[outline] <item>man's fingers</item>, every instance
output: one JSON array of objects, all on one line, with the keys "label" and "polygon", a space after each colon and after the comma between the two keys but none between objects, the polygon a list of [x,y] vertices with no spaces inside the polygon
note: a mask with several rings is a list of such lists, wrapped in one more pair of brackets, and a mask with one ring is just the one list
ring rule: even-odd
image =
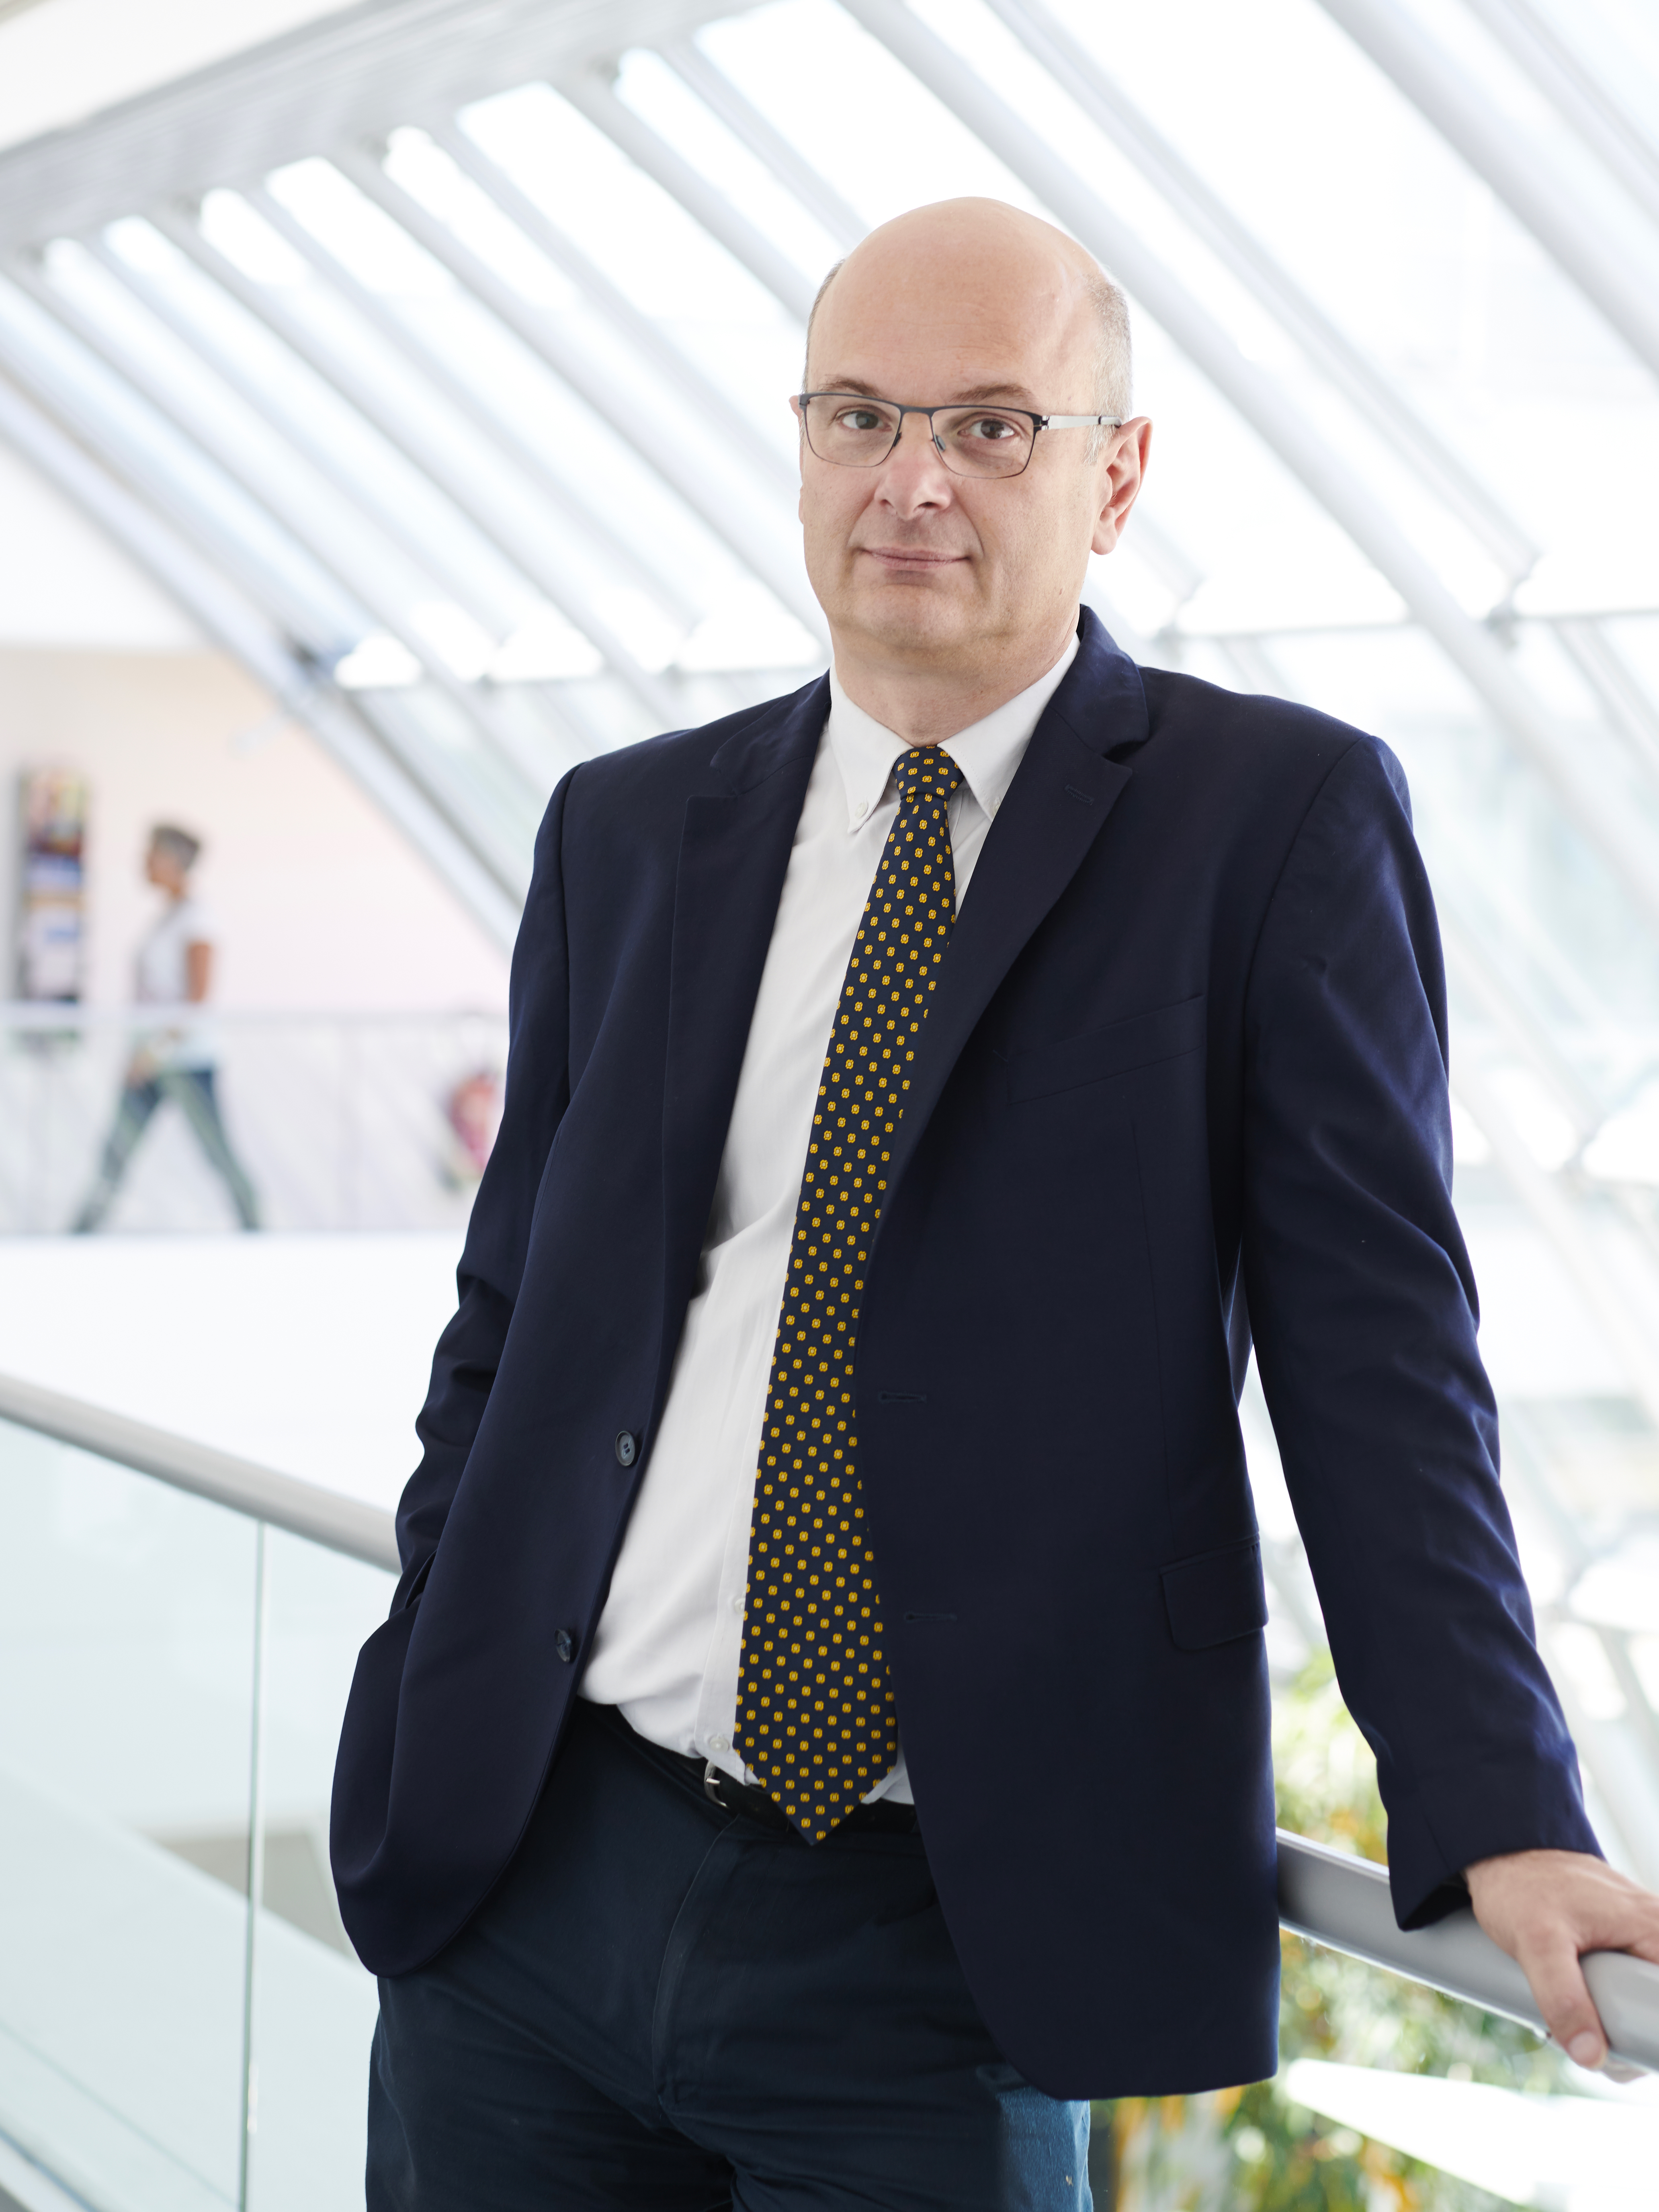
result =
[{"label": "man's fingers", "polygon": [[1607,2042],[1582,1970],[1578,1956],[1571,1942],[1559,1941],[1527,1947],[1519,1958],[1551,2036],[1576,2063],[1589,2069],[1599,2067],[1607,2056]]}]

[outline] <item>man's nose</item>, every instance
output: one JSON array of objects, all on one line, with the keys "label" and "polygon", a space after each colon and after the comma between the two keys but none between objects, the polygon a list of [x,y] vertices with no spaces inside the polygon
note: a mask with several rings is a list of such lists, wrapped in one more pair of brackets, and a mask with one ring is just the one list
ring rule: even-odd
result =
[{"label": "man's nose", "polygon": [[950,503],[954,497],[953,479],[945,465],[926,414],[905,414],[898,440],[884,464],[877,495],[902,514]]}]

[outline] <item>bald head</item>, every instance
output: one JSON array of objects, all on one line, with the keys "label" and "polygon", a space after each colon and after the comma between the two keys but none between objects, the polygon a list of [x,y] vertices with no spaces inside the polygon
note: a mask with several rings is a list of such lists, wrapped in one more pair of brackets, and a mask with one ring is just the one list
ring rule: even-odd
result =
[{"label": "bald head", "polygon": [[1046,406],[1127,417],[1131,403],[1131,343],[1127,306],[1122,295],[1085,249],[1055,227],[1000,201],[963,198],[910,210],[877,228],[829,272],[819,289],[808,321],[805,389],[836,373],[823,356],[843,318],[857,324],[890,314],[921,319],[948,343],[957,326],[971,326],[981,339],[1012,321],[1048,335],[1056,363],[1063,357],[1068,388],[1064,399],[1050,393]]},{"label": "bald head", "polygon": [[[829,622],[839,677],[850,698],[911,743],[930,743],[965,727],[1052,669],[1074,633],[1090,557],[1112,550],[1139,489],[1152,426],[1128,416],[1128,332],[1122,300],[1087,253],[1054,227],[996,201],[963,198],[914,210],[872,232],[836,270],[820,295],[810,332],[805,392],[792,398],[800,428],[801,516],[807,574]],[[984,464],[995,453],[1019,459],[1015,468]]]}]

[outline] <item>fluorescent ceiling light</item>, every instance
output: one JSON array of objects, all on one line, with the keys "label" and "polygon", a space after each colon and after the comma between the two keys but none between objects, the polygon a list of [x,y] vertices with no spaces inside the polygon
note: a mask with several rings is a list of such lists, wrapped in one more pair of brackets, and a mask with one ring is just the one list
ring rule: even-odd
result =
[{"label": "fluorescent ceiling light", "polygon": [[1578,1148],[1577,1131],[1553,1094],[1531,1068],[1510,1066],[1492,1070],[1487,1079],[1490,1089],[1539,1167],[1552,1173],[1565,1165]]},{"label": "fluorescent ceiling light", "polygon": [[1583,1164],[1588,1174],[1607,1182],[1659,1185],[1659,1082],[1645,1085],[1630,1103],[1609,1117],[1584,1150]]},{"label": "fluorescent ceiling light", "polygon": [[1474,1167],[1488,1164],[1492,1157],[1491,1144],[1479,1123],[1455,1092],[1449,1101],[1454,1160],[1455,1164]]},{"label": "fluorescent ceiling light", "polygon": [[554,608],[538,608],[521,622],[495,653],[487,673],[497,684],[520,682],[548,682],[590,678],[602,672],[603,658],[586,638]]},{"label": "fluorescent ceiling light", "polygon": [[792,669],[815,666],[823,659],[820,645],[760,584],[745,580],[733,586],[717,607],[702,618],[674,656],[675,665],[686,672],[706,673],[775,668]]},{"label": "fluorescent ceiling light", "polygon": [[336,663],[332,672],[335,682],[346,690],[356,690],[405,688],[420,683],[424,672],[417,658],[398,641],[384,633],[374,633],[362,639],[355,648]]},{"label": "fluorescent ceiling light", "polygon": [[467,684],[478,681],[489,667],[496,651],[496,640],[464,609],[452,603],[434,601],[418,604],[413,611],[413,625],[456,678]]},{"label": "fluorescent ceiling light", "polygon": [[687,635],[684,625],[670,616],[645,592],[630,586],[605,586],[593,594],[594,609],[645,670],[654,674],[665,669],[675,659]]}]

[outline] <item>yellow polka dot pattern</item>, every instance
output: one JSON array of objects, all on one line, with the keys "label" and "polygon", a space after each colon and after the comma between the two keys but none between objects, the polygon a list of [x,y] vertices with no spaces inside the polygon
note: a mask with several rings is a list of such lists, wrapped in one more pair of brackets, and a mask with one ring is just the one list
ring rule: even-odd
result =
[{"label": "yellow polka dot pattern", "polygon": [[750,1534],[747,1606],[738,1680],[737,1748],[808,1843],[821,1842],[896,1763],[898,1735],[859,1472],[852,1390],[855,1334],[867,1259],[887,1192],[887,1170],[918,1044],[955,919],[955,887],[947,808],[962,772],[938,746],[911,747],[894,769],[901,798],[849,960],[815,1111],[770,1376]]}]

